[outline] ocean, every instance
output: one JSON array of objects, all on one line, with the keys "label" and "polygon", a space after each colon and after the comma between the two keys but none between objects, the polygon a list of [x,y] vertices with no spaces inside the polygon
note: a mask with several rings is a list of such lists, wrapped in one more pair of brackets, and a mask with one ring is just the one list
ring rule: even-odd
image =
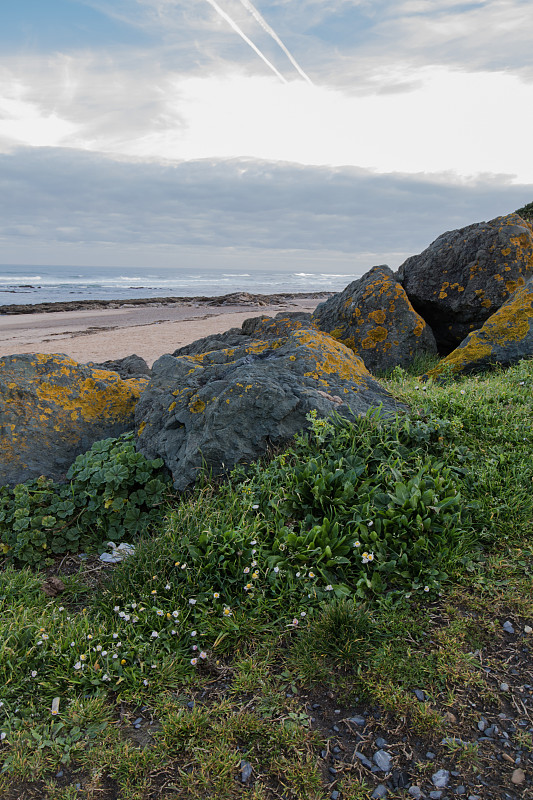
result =
[{"label": "ocean", "polygon": [[261,294],[288,292],[339,291],[363,273],[343,273],[268,271],[257,270],[226,272],[219,270],[194,271],[190,269],[126,267],[31,266],[0,265],[0,305],[27,304],[81,300],[121,300],[141,298],[176,296],[180,297],[203,296],[217,296],[239,291]]}]

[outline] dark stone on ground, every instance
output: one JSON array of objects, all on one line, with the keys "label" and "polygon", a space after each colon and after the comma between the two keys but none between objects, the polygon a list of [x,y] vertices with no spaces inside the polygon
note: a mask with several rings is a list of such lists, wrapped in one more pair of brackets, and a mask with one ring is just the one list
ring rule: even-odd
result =
[{"label": "dark stone on ground", "polygon": [[489,221],[475,224],[442,234],[420,254],[410,257],[400,266],[397,275],[415,309],[433,329],[440,352],[445,355],[455,348],[470,332],[479,328],[533,273],[533,232],[518,214],[510,214]]},{"label": "dark stone on ground", "polygon": [[438,352],[432,331],[411,304],[402,286],[398,283],[389,267],[382,265],[373,267],[368,273],[317,307],[311,316],[311,320],[321,329],[353,349],[364,361],[368,369],[372,372],[389,370],[398,365],[404,367],[410,364],[417,354]]}]

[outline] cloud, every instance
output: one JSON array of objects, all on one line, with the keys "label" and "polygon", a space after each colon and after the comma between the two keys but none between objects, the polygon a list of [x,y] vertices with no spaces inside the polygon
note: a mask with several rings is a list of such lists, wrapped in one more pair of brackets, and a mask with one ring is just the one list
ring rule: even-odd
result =
[{"label": "cloud", "polygon": [[195,161],[169,165],[120,161],[76,150],[23,148],[11,154],[0,156],[0,241],[4,250],[19,242],[25,246],[46,240],[59,246],[67,243],[81,255],[86,247],[104,243],[115,246],[152,248],[156,256],[158,248],[199,248],[246,249],[253,252],[306,251],[312,260],[314,252],[324,251],[356,257],[367,252],[408,254],[419,251],[445,230],[508,212],[533,199],[533,186],[513,186],[502,176],[487,176],[474,181],[459,181],[453,176],[410,176],[398,174],[380,174],[357,168],[306,167],[247,159]]}]

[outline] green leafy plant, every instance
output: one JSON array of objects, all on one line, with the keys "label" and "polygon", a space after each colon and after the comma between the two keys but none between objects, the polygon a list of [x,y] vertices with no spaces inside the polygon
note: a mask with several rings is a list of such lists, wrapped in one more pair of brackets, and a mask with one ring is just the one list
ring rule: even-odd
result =
[{"label": "green leafy plant", "polygon": [[17,486],[0,488],[0,547],[9,560],[34,565],[41,565],[48,556],[69,551],[74,553],[81,548],[94,550],[108,540],[117,541],[125,537],[130,540],[158,521],[165,496],[169,490],[169,479],[164,471],[162,459],[149,460],[135,450],[132,433],[113,439],[108,439],[95,443],[89,451],[78,457],[67,473],[68,483],[58,485],[43,476]]}]

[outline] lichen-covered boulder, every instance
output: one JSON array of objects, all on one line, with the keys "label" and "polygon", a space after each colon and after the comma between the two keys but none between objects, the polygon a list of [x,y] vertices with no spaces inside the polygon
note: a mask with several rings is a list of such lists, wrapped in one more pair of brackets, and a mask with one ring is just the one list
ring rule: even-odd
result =
[{"label": "lichen-covered boulder", "polygon": [[182,490],[193,484],[203,463],[217,476],[241,462],[246,463],[263,456],[270,444],[284,443],[307,426],[306,414],[313,409],[325,417],[334,409],[347,416],[360,414],[380,405],[389,413],[402,408],[371,376],[361,360],[351,350],[324,333],[306,329],[275,339],[254,340],[241,347],[210,351],[194,356],[164,356],[154,363],[152,380],[136,406],[137,449],[149,458],[161,457],[172,473],[176,488]]},{"label": "lichen-covered boulder", "polygon": [[333,296],[316,308],[311,317],[318,328],[328,333],[354,350],[364,361],[366,367],[372,372],[388,370],[397,365],[407,366],[418,353],[437,353],[436,343],[432,332],[420,315],[415,312],[402,286],[398,283],[389,267],[384,265],[374,267],[361,278],[351,283],[341,292]]},{"label": "lichen-covered boulder", "polygon": [[420,254],[407,259],[399,268],[397,278],[403,286],[413,306],[433,329],[440,352],[446,355],[454,348],[473,330],[477,330],[533,273],[533,232],[521,217],[514,213],[443,234]]},{"label": "lichen-covered boulder", "polygon": [[144,358],[134,354],[115,360],[110,360],[98,363],[94,362],[89,362],[87,366],[98,369],[115,372],[123,379],[146,377],[151,376],[151,370]]},{"label": "lichen-covered boulder", "polygon": [[81,365],[64,355],[25,354],[0,357],[0,485],[13,485],[41,475],[61,480],[76,457],[90,448],[95,441],[118,435],[134,428],[134,407],[148,379],[123,381],[116,373],[94,369]]},{"label": "lichen-covered boulder", "polygon": [[481,371],[497,365],[508,366],[524,358],[531,358],[533,354],[533,278],[527,281],[525,285],[517,289],[514,293],[484,324],[480,329],[469,334],[462,343],[427,374],[436,378],[448,373],[457,374]]},{"label": "lichen-covered boulder", "polygon": [[222,333],[209,335],[179,348],[171,354],[176,357],[187,355],[197,355],[212,351],[245,346],[255,339],[276,338],[288,334],[293,331],[307,329],[318,330],[310,321],[311,314],[304,312],[280,312],[274,318],[264,315],[245,319],[240,328],[232,328]]}]

